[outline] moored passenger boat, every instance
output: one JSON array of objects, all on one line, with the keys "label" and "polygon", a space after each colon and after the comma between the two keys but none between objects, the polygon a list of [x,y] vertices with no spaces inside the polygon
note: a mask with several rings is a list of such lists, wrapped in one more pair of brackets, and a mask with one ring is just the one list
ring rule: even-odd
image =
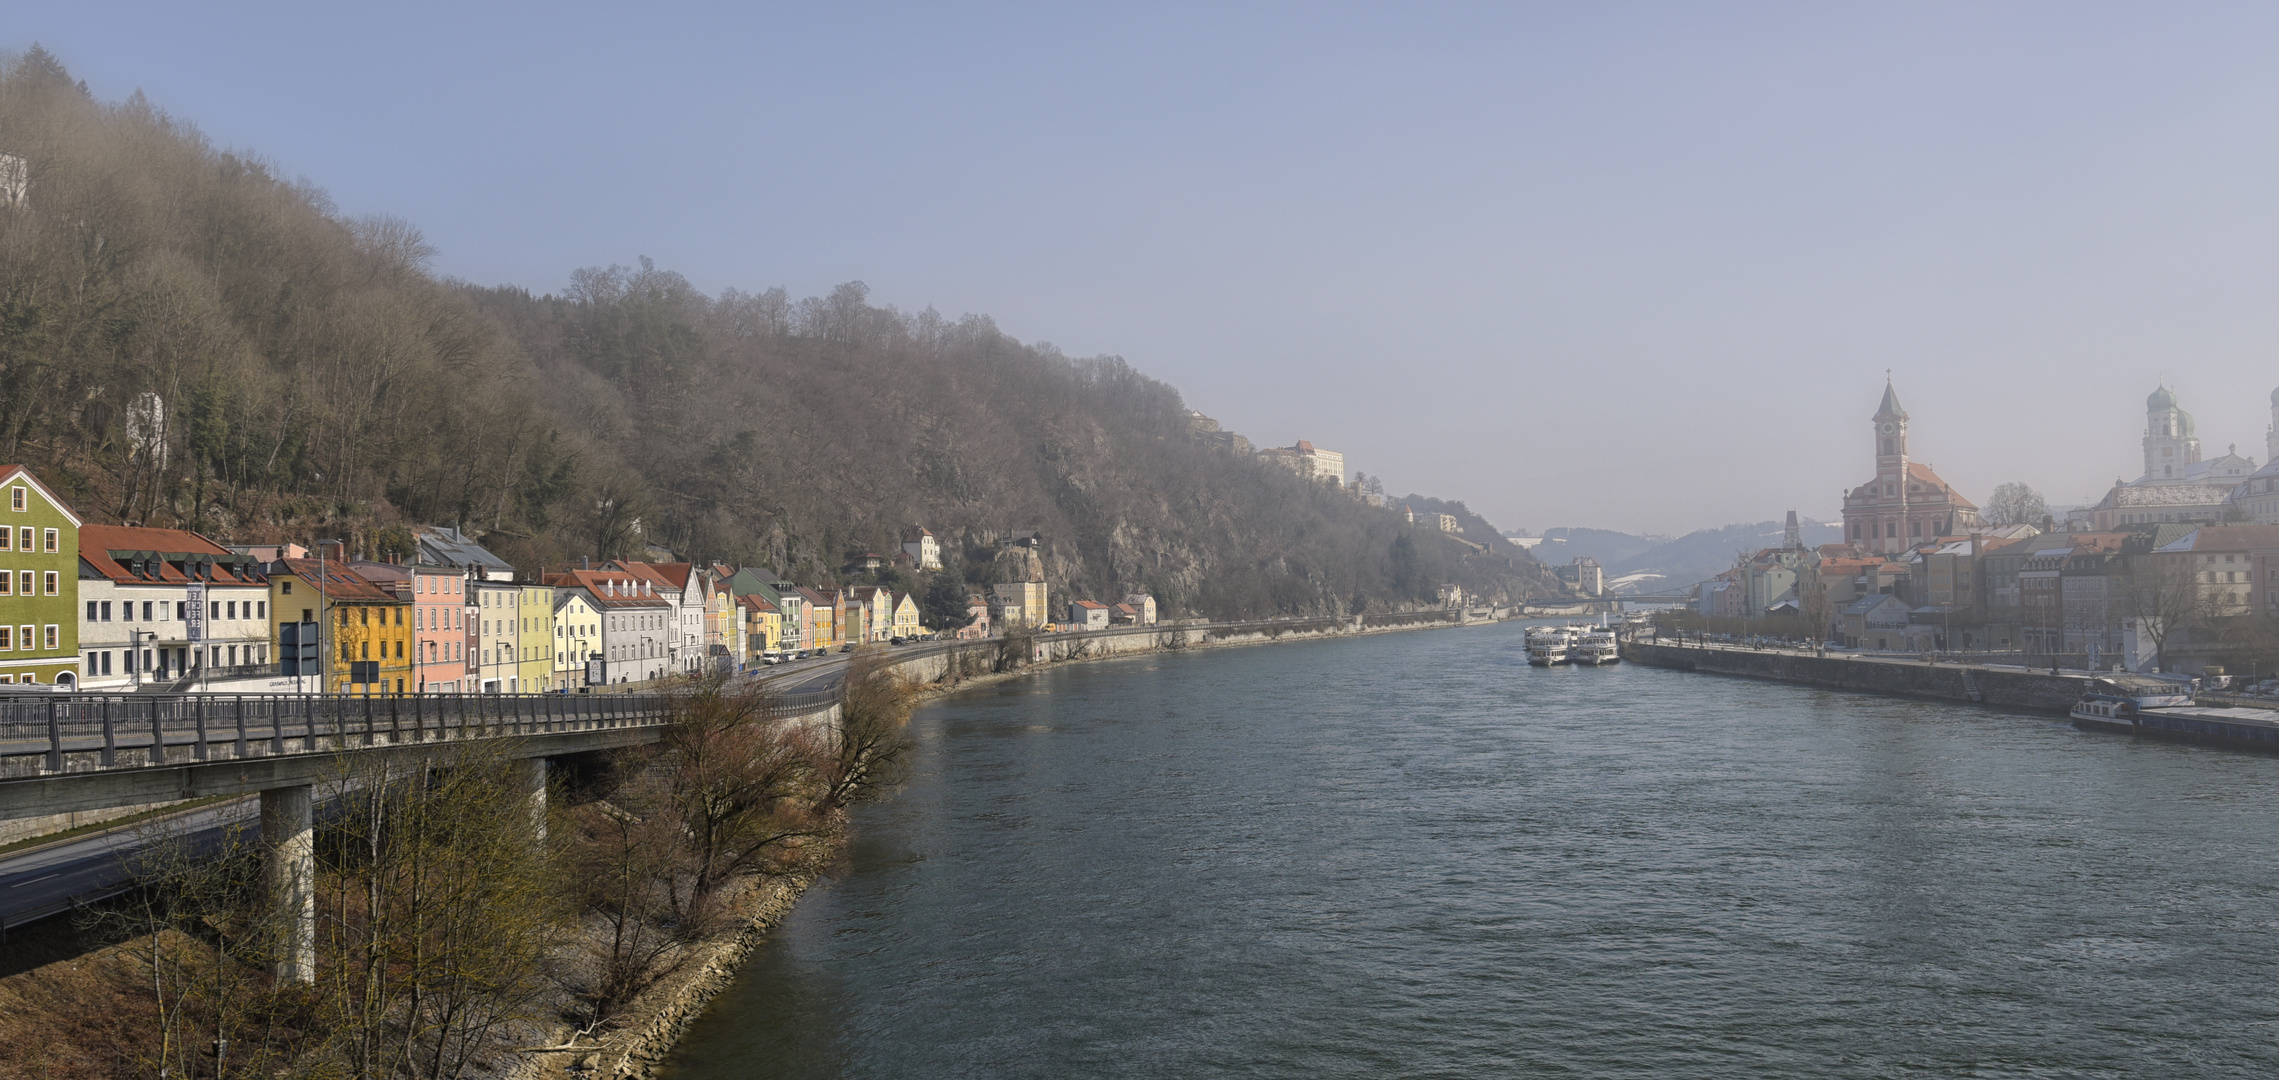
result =
[{"label": "moored passenger boat", "polygon": [[1546,667],[1569,662],[1570,636],[1566,628],[1551,626],[1530,627],[1526,634],[1526,643],[1529,665]]},{"label": "moored passenger boat", "polygon": [[1576,640],[1569,653],[1571,662],[1578,665],[1599,666],[1620,662],[1619,647],[1616,634],[1610,629],[1599,628],[1586,631]]}]

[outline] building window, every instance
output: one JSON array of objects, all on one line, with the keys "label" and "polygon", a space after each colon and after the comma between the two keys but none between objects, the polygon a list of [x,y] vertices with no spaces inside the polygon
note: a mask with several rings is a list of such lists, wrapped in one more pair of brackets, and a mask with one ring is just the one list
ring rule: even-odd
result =
[{"label": "building window", "polygon": [[60,594],[60,582],[59,571],[46,571],[43,579],[44,587],[44,595],[55,596]]},{"label": "building window", "polygon": [[266,600],[255,602],[256,611],[255,618],[266,619]]},{"label": "building window", "polygon": [[17,590],[19,594],[27,596],[34,595],[35,583],[35,572],[26,570],[19,573]]},{"label": "building window", "polygon": [[60,533],[58,529],[44,529],[44,539],[43,550],[47,553],[58,553],[60,549]]},{"label": "building window", "polygon": [[8,626],[0,626],[0,651],[13,651],[13,628]]},{"label": "building window", "polygon": [[60,627],[56,624],[46,624],[43,629],[43,649],[54,650],[60,648]]},{"label": "building window", "polygon": [[13,510],[21,512],[27,510],[28,505],[27,498],[27,489],[19,485],[11,488],[11,506]]},{"label": "building window", "polygon": [[280,582],[282,595],[292,595],[293,591],[293,583],[289,580]]}]

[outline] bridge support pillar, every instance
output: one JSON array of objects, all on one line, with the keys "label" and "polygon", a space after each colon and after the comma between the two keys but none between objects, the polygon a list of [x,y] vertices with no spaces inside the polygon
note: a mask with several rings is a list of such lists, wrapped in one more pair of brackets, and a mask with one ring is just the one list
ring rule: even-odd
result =
[{"label": "bridge support pillar", "polygon": [[521,759],[517,764],[517,793],[526,799],[536,839],[542,843],[547,838],[547,798],[548,762],[544,756]]},{"label": "bridge support pillar", "polygon": [[266,853],[265,879],[276,937],[273,972],[278,981],[312,983],[315,972],[315,870],[312,813],[313,786],[293,786],[263,790],[260,794],[261,837]]}]

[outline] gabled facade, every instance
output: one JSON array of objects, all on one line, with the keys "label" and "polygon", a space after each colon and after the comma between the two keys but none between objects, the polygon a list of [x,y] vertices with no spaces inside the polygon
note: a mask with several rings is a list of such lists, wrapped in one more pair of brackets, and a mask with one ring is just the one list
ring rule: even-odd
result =
[{"label": "gabled facade", "polygon": [[570,691],[586,684],[588,660],[601,660],[601,615],[581,588],[555,588],[554,593],[553,626],[553,688],[562,691]]},{"label": "gabled facade", "polygon": [[922,632],[920,607],[912,595],[903,592],[895,598],[891,626],[892,636],[900,637],[906,640],[917,636]]},{"label": "gabled facade", "polygon": [[81,678],[78,638],[78,537],[82,522],[79,515],[22,466],[0,466],[0,524],[7,532],[7,543],[0,547],[0,568],[9,580],[0,596],[0,685],[74,686]]}]

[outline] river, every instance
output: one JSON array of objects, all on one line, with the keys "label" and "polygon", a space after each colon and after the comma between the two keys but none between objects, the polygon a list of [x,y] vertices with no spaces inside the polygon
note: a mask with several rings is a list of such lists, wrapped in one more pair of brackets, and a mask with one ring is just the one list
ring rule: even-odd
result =
[{"label": "river", "polygon": [[846,871],[812,891],[682,1044],[671,1078],[1250,1077],[2266,1076],[2279,1074],[2278,759],[2078,732],[2061,719],[1641,668],[1529,669],[1516,625],[1150,656],[1071,666],[933,704],[913,720],[918,762],[905,790],[860,812]]}]

